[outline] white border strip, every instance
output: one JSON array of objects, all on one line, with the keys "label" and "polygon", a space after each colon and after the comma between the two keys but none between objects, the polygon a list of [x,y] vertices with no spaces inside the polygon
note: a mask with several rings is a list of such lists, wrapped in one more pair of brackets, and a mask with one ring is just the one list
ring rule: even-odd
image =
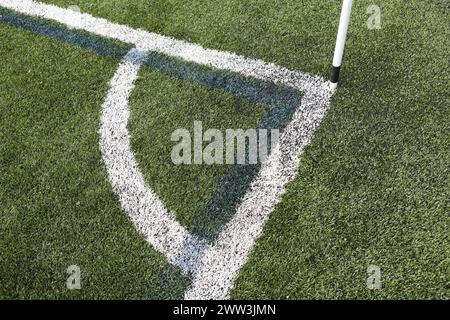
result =
[{"label": "white border strip", "polygon": [[[156,249],[166,254],[170,262],[180,266],[185,273],[193,275],[193,284],[185,294],[185,299],[222,299],[227,298],[240,269],[245,263],[256,240],[261,234],[265,223],[284,193],[286,184],[294,178],[299,165],[299,158],[327,110],[333,91],[321,77],[289,70],[285,68],[258,60],[250,59],[231,53],[213,50],[168,37],[118,24],[86,14],[28,0],[0,0],[1,6],[26,14],[52,20],[79,29],[134,45],[138,48],[131,50],[124,59],[111,82],[110,90],[103,106],[103,115],[101,129],[101,146],[103,155],[114,190],[118,194],[124,208],[138,228]],[[139,69],[147,55],[141,51],[154,51],[193,62],[292,87],[304,93],[301,104],[296,110],[291,121],[280,138],[279,145],[263,164],[260,173],[250,187],[232,220],[227,223],[215,244],[211,246],[187,232],[175,219],[150,188],[146,186],[131,150],[129,134],[126,127],[129,115],[128,99]]]}]

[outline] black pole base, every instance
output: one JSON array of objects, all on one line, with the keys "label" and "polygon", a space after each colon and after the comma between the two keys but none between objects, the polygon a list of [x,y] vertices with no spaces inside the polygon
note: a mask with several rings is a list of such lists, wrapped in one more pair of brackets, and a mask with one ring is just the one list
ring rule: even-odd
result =
[{"label": "black pole base", "polygon": [[338,67],[333,66],[331,71],[330,82],[333,83],[338,83],[339,79],[340,71],[340,66]]}]

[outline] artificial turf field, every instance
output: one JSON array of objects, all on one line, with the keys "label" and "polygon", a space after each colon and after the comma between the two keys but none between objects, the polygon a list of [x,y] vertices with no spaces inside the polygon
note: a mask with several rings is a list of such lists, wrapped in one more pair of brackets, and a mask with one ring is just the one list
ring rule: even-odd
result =
[{"label": "artificial turf field", "polygon": [[[380,1],[376,3],[382,10],[381,30],[368,30],[366,8],[374,1],[358,1],[354,5],[347,43],[342,82],[333,97],[330,108],[302,157],[299,172],[270,218],[248,261],[241,270],[231,293],[233,299],[335,299],[448,298],[450,290],[449,241],[449,109],[448,86],[449,11],[446,1]],[[0,211],[0,298],[147,299],[180,299],[191,281],[145,242],[124,213],[109,183],[99,148],[100,109],[110,82],[120,60],[15,27],[0,23]],[[326,77],[329,70],[340,11],[340,2],[327,0],[301,1],[171,1],[120,0],[98,1],[44,1],[64,8],[75,4],[84,12],[116,22],[200,44],[205,47],[228,51]],[[254,128],[265,112],[265,106],[152,70],[143,68],[131,98],[131,117],[129,127],[137,160],[146,179],[186,228],[195,229],[211,197],[214,187],[227,170],[226,166],[175,166],[170,161],[170,133],[176,128],[192,126],[194,120],[202,120],[205,127],[224,128]],[[382,273],[382,289],[367,290],[367,267],[371,264],[379,265]],[[66,268],[74,264],[81,267],[82,290],[68,290]],[[0,8],[0,14],[12,13]]]}]

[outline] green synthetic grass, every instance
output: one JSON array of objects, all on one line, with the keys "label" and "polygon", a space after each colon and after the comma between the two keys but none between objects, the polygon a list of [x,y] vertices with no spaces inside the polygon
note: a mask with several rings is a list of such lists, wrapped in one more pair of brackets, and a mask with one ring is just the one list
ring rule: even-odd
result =
[{"label": "green synthetic grass", "polygon": [[[70,46],[9,27],[0,24],[0,53],[2,60],[0,67],[0,204],[0,298],[145,298],[156,294],[151,292],[152,284],[158,283],[158,277],[166,268],[165,259],[148,246],[123,213],[107,179],[106,170],[101,160],[98,131],[101,104],[104,99],[108,83],[115,71],[118,62]],[[66,268],[73,264],[80,266],[82,291],[69,291],[66,287]]]},{"label": "green synthetic grass", "polygon": [[[450,43],[448,35],[448,11],[444,12],[444,7],[421,1],[381,1],[383,28],[379,31],[370,31],[364,28],[364,7],[371,2],[361,1],[355,7],[348,43],[343,85],[335,96],[332,107],[302,159],[298,177],[289,187],[287,195],[272,216],[249,261],[242,270],[233,293],[233,298],[342,299],[425,299],[433,298],[446,299],[450,296],[449,187],[449,145],[448,50]],[[381,267],[382,290],[367,290],[367,268],[371,263]]]},{"label": "green synthetic grass", "polygon": [[[331,108],[302,158],[299,174],[269,221],[248,262],[242,270],[232,294],[233,298],[303,299],[308,298],[448,298],[450,281],[448,131],[449,108],[448,85],[449,12],[445,1],[421,1],[381,0],[376,3],[382,9],[382,30],[368,30],[366,9],[373,1],[355,1],[346,50],[341,87],[334,97]],[[188,282],[145,243],[130,224],[110,188],[98,148],[98,127],[100,106],[117,62],[65,45],[0,25],[0,95],[0,201],[1,205],[0,260],[0,297],[45,298],[78,297],[165,298],[180,297]],[[235,52],[326,77],[329,69],[340,8],[339,2],[326,0],[302,1],[174,1],[91,1],[56,0],[47,2],[63,6],[78,5],[83,11],[118,22],[202,44],[207,47]],[[169,184],[154,186],[187,225],[208,194],[208,188],[221,172],[221,168],[172,169],[165,167],[158,151],[168,147],[165,143],[153,151],[146,136],[153,132],[163,140],[168,127],[155,127],[147,107],[165,104],[162,99],[170,98],[173,115],[185,116],[189,111],[174,109],[191,107],[199,114],[217,104],[225,103],[223,114],[228,118],[233,103],[225,96],[183,83],[175,92],[177,81],[143,70],[141,84],[133,94],[131,127],[138,160],[148,181],[161,174],[148,161],[157,161],[170,176]],[[65,286],[65,269],[70,263],[82,266],[82,291],[68,292]],[[366,286],[368,264],[379,265],[382,273],[382,290],[370,292]],[[154,80],[161,81],[155,89],[158,99],[146,94],[145,83],[154,86]],[[205,185],[197,194],[188,193],[198,178]],[[183,170],[191,171],[181,187],[176,185],[174,177],[184,177]],[[251,126],[256,117],[235,120]],[[180,198],[184,191],[195,201],[191,204]],[[193,123],[186,118],[180,119],[180,127]],[[228,120],[218,124],[228,126]]]}]

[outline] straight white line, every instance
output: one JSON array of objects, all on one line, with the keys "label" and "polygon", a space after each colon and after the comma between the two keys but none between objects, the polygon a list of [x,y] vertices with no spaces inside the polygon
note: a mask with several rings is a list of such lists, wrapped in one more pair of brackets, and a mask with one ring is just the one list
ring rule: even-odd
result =
[{"label": "straight white line", "polygon": [[[119,194],[122,205],[138,228],[156,249],[166,254],[170,262],[180,266],[187,274],[193,274],[193,284],[185,294],[185,299],[222,299],[227,298],[240,269],[245,263],[256,240],[261,234],[265,223],[285,191],[286,184],[294,178],[299,165],[299,158],[328,109],[332,92],[328,83],[318,76],[294,71],[260,60],[250,59],[231,53],[208,49],[172,38],[114,23],[86,14],[28,0],[0,0],[1,6],[26,14],[52,20],[79,29],[134,45],[139,50],[133,50],[127,55],[116,73],[104,104],[101,131],[101,146],[103,155],[114,190]],[[296,110],[291,121],[280,138],[279,145],[263,164],[260,172],[237,209],[237,213],[225,227],[215,244],[211,246],[190,234],[179,224],[150,188],[146,186],[130,148],[130,141],[126,126],[129,114],[128,98],[145,55],[140,51],[154,51],[193,62],[292,87],[304,93],[301,104]]]},{"label": "straight white line", "polygon": [[303,97],[301,107],[297,108],[292,120],[286,128],[280,138],[278,147],[274,150],[263,164],[258,176],[252,183],[249,190],[244,197],[231,221],[227,223],[219,237],[212,247],[208,248],[195,275],[192,285],[185,294],[185,299],[199,300],[204,299],[228,299],[230,292],[241,268],[247,260],[253,246],[262,233],[264,225],[270,214],[281,200],[288,182],[292,181],[299,167],[299,158],[305,147],[311,140],[315,130],[319,125],[328,108],[330,96],[307,94]]},{"label": "straight white line", "polygon": [[314,90],[329,91],[328,83],[318,76],[292,71],[274,64],[255,59],[249,59],[233,53],[219,51],[210,49],[206,49],[201,46],[139,29],[134,29],[127,26],[111,22],[102,18],[97,18],[85,13],[81,13],[51,5],[29,0],[0,0],[0,6],[20,12],[27,15],[35,16],[59,22],[70,27],[90,32],[105,37],[118,40],[135,46],[139,49],[158,52],[192,62],[235,72],[262,80],[286,85],[297,89],[302,92]]}]

